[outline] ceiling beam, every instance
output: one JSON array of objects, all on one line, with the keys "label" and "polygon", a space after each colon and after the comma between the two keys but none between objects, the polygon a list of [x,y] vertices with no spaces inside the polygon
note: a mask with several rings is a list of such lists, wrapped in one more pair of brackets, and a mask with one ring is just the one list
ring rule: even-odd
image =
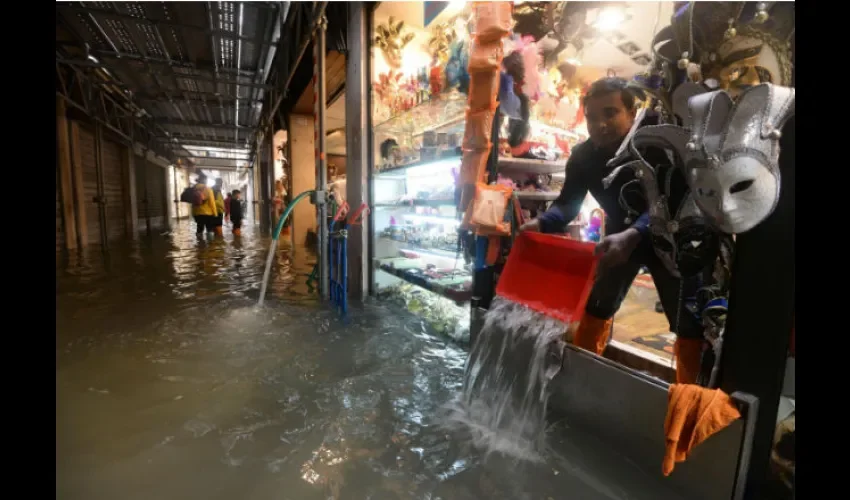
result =
[{"label": "ceiling beam", "polygon": [[[157,142],[168,143],[173,146],[188,147],[216,147],[232,149],[245,149],[245,142],[241,141],[238,143],[232,140],[218,139],[211,139],[200,136],[196,136],[185,134],[170,133],[172,135],[164,136],[156,136],[153,141]],[[177,139],[178,142],[173,141]]]},{"label": "ceiling beam", "polygon": [[211,128],[220,130],[243,131],[251,131],[255,130],[255,127],[249,127],[238,125],[220,124],[216,124],[200,121],[189,121],[170,119],[155,118],[154,123],[163,126],[179,126],[198,127]]},{"label": "ceiling beam", "polygon": [[222,170],[233,171],[246,170],[254,168],[250,163],[244,166],[227,166],[205,165],[192,165],[192,168],[197,169]]},{"label": "ceiling beam", "polygon": [[[133,96],[135,101],[140,102],[168,102],[169,97],[173,99],[182,98],[179,94],[175,93],[161,92],[163,93],[135,93]],[[195,97],[183,98],[183,101],[192,104],[197,104],[220,105],[214,99],[216,96],[206,93],[185,91],[190,95],[199,95],[202,97]],[[241,106],[261,103],[264,101],[260,99],[242,98],[225,98],[222,103],[226,106],[232,106],[238,102]]]},{"label": "ceiling beam", "polygon": [[[80,13],[106,17],[122,21],[130,21],[157,26],[178,29],[195,30],[213,36],[248,42],[259,45],[276,45],[279,43],[266,40],[259,40],[253,37],[241,36],[234,32],[222,30],[209,29],[203,26],[198,26],[153,19],[137,17],[119,12],[98,8],[77,6],[64,4],[57,4],[57,9],[65,10],[76,13]],[[263,7],[262,4],[256,3],[254,7]]]},{"label": "ceiling beam", "polygon": [[[265,90],[273,89],[273,85],[260,84],[249,81],[244,82],[235,80],[217,80],[213,78],[197,75],[179,74],[179,78],[190,79],[190,80],[221,84],[222,85],[232,85],[242,87],[257,88]],[[98,68],[115,71],[121,69],[121,66],[114,64],[105,64],[89,60],[67,59],[57,59],[58,62],[65,64],[81,67]],[[152,87],[140,87],[145,89],[149,88],[154,90],[158,88],[154,86]],[[144,62],[143,59],[139,59],[140,62]]]},{"label": "ceiling beam", "polygon": [[[90,49],[87,53],[101,60],[108,59],[122,62],[131,61],[147,62],[154,65],[164,65],[169,67],[195,71],[208,72],[213,73],[216,69],[214,64],[198,64],[170,58],[150,57],[152,56],[145,57],[141,55],[121,51],[115,52],[110,50],[98,49]],[[219,72],[227,75],[239,77],[254,78],[257,76],[255,71],[234,68],[219,68]],[[83,52],[87,50],[77,42],[61,41],[57,41],[56,46],[72,47]],[[180,76],[184,73],[178,73]]]},{"label": "ceiling beam", "polygon": [[177,157],[194,161],[202,160],[206,161],[207,160],[237,161],[249,161],[250,159],[248,156],[249,151],[245,149],[245,157],[220,157],[198,156],[191,156],[183,154],[177,155]]}]

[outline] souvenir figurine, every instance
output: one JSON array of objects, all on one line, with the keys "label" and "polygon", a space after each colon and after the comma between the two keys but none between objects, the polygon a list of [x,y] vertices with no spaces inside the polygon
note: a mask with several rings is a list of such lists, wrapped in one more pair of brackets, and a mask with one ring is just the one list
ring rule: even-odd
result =
[{"label": "souvenir figurine", "polygon": [[439,65],[439,61],[435,56],[429,75],[429,86],[431,97],[435,98],[439,96],[443,89],[442,83],[443,77],[442,69]]}]

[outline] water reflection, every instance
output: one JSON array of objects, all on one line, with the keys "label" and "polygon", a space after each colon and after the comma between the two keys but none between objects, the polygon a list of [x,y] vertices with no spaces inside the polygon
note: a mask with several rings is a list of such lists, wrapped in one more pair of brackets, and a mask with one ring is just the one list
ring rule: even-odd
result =
[{"label": "water reflection", "polygon": [[[538,467],[495,458],[483,466],[477,454],[440,428],[439,411],[461,388],[465,352],[430,332],[421,320],[395,308],[373,303],[352,307],[348,321],[315,300],[306,283],[314,259],[306,249],[281,248],[265,308],[255,308],[269,241],[247,226],[240,241],[229,235],[222,240],[197,240],[191,223],[181,223],[173,232],[110,248],[107,259],[98,250],[71,257],[57,267],[57,497],[67,500],[204,499],[367,499],[563,498],[566,491],[574,498],[667,498],[649,490],[610,486],[617,494],[598,496],[600,489],[576,474],[555,474],[576,466],[553,459]],[[606,474],[614,467],[607,463],[600,472]]]}]

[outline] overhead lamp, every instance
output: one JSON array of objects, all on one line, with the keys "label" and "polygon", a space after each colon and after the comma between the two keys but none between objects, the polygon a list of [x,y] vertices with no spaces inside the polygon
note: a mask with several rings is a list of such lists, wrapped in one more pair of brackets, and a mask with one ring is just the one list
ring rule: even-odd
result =
[{"label": "overhead lamp", "polygon": [[599,10],[597,14],[596,19],[593,24],[594,28],[602,32],[608,32],[620,27],[627,18],[625,10],[620,7],[608,7]]}]

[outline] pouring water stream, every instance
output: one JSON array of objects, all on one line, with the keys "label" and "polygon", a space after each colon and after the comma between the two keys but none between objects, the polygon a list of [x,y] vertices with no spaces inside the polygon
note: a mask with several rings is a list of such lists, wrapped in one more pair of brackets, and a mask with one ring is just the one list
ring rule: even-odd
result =
[{"label": "pouring water stream", "polygon": [[260,294],[258,302],[258,306],[263,307],[264,301],[271,272],[271,268],[274,258],[279,240],[279,236],[285,222],[298,202],[315,192],[314,190],[309,190],[298,195],[286,208],[280,218],[273,232],[262,280]]}]

